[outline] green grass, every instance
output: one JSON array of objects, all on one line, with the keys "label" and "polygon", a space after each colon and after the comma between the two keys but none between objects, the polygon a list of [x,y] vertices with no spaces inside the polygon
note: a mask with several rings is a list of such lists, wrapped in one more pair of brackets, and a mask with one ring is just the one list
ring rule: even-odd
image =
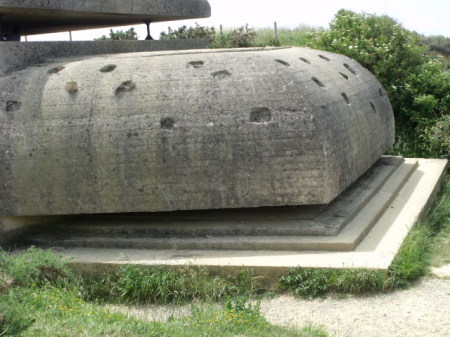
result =
[{"label": "green grass", "polygon": [[276,44],[274,37],[274,32],[273,28],[263,28],[255,30],[256,34],[256,38],[253,44],[260,47],[267,46],[273,46],[277,45],[284,46],[306,46],[309,39],[310,39],[311,33],[321,30],[321,28],[317,28],[308,26],[300,26],[293,29],[283,28],[278,29],[278,38],[279,44]]},{"label": "green grass", "polygon": [[58,337],[85,336],[115,336],[119,337],[136,336],[232,336],[240,335],[251,336],[309,336],[313,337],[328,336],[319,328],[312,328],[307,327],[303,330],[279,327],[271,325],[259,314],[259,309],[247,306],[243,309],[237,310],[225,307],[221,309],[209,306],[194,306],[188,318],[172,319],[165,323],[144,321],[127,317],[120,313],[113,313],[96,304],[83,301],[75,289],[71,290],[50,286],[35,288],[13,288],[6,294],[0,297],[0,302],[9,304],[6,308],[2,308],[2,314],[16,321],[7,328],[3,327],[3,336],[41,337],[46,336]]},{"label": "green grass", "polygon": [[[271,325],[261,316],[258,302],[252,303],[248,300],[260,291],[257,278],[244,270],[230,276],[212,276],[206,269],[193,267],[179,268],[141,268],[133,266],[124,266],[117,271],[96,279],[84,279],[70,270],[60,258],[47,251],[31,248],[22,255],[12,255],[0,250],[0,336],[40,337],[45,336],[181,336],[280,336],[319,337],[329,336],[320,328],[308,326],[303,329],[285,328]],[[184,318],[172,319],[165,323],[144,321],[127,317],[123,314],[107,310],[103,303],[182,303],[194,300],[204,300],[200,304],[192,307],[191,315]],[[203,304],[207,301],[221,301],[222,307]]]},{"label": "green grass", "polygon": [[119,268],[118,272],[113,272],[101,277],[82,280],[85,299],[107,303],[130,304],[147,304],[151,303],[162,304],[179,304],[194,301],[219,301],[231,297],[245,296],[247,297],[257,295],[262,290],[257,278],[252,275],[249,270],[241,270],[233,274],[213,275],[204,267],[189,266],[176,268],[160,267],[147,267],[126,265]]},{"label": "green grass", "polygon": [[[260,314],[258,304],[253,302],[264,290],[259,281],[249,270],[243,270],[231,275],[213,275],[204,268],[190,266],[181,268],[122,266],[116,271],[99,278],[83,278],[73,272],[61,258],[49,252],[33,248],[21,255],[13,255],[0,250],[0,336],[219,336],[328,336],[321,328],[307,327],[302,330],[290,329],[270,325]],[[450,262],[450,178],[447,178],[439,195],[435,206],[425,219],[415,226],[405,240],[388,270],[368,270],[364,269],[348,270],[292,268],[288,274],[280,279],[280,291],[287,291],[304,298],[316,298],[331,293],[344,294],[362,294],[384,292],[407,287],[428,273],[430,264],[437,265]],[[194,306],[190,317],[169,320],[165,323],[140,321],[105,309],[104,303],[128,304],[169,303],[184,303],[193,301],[208,303],[216,301],[222,304],[222,308],[205,304]]]},{"label": "green grass", "polygon": [[437,204],[430,216],[429,220],[431,223],[433,234],[436,234],[432,240],[431,249],[431,265],[437,267],[450,263],[450,183],[450,179],[447,179],[447,183],[443,189],[444,192],[439,199]]}]

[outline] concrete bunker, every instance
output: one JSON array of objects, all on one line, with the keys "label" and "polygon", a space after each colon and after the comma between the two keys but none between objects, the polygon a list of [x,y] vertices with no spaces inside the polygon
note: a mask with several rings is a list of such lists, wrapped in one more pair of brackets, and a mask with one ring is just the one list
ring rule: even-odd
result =
[{"label": "concrete bunker", "polygon": [[0,86],[5,89],[0,97],[1,147],[0,175],[4,182],[0,192],[0,216],[15,216],[164,211],[320,204],[328,204],[370,168],[394,142],[394,122],[392,109],[381,85],[369,72],[354,61],[344,56],[303,48],[275,48],[242,50],[148,53],[77,59],[46,67],[34,67],[0,78]]}]

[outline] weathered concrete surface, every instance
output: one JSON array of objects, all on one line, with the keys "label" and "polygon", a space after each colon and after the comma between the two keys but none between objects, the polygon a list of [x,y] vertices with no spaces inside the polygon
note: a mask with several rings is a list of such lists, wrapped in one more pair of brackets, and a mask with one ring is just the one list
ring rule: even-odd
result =
[{"label": "weathered concrete surface", "polygon": [[23,35],[29,35],[72,30],[128,25],[142,23],[145,19],[154,22],[207,17],[211,16],[211,9],[207,0],[129,0],[125,1],[109,0],[91,0],[85,1],[63,0],[0,0],[0,8],[1,24],[0,35],[9,35],[19,33]]},{"label": "weathered concrete surface", "polygon": [[[390,202],[395,193],[395,189],[400,189],[402,180],[397,177],[402,175],[406,181],[417,166],[404,163],[403,157],[383,157],[372,168],[328,205],[318,205],[225,209],[169,212],[105,214],[87,215],[72,217],[60,225],[43,228],[40,235],[31,238],[30,244],[41,245],[54,245],[91,246],[94,241],[102,243],[97,247],[110,247],[137,248],[132,245],[137,242],[139,248],[161,246],[168,249],[181,248],[182,240],[187,238],[196,244],[196,250],[221,245],[220,241],[239,238],[239,241],[227,246],[231,249],[259,249],[264,245],[250,243],[253,237],[271,237],[272,246],[277,245],[277,250],[285,250],[289,247],[282,242],[286,237],[297,240],[301,236],[335,236],[353,220],[369,202],[373,213],[364,220],[369,228]],[[379,198],[378,194],[382,194],[382,201],[372,205],[373,198]],[[394,188],[389,195],[383,192],[387,188]],[[393,180],[395,186],[389,187]]]},{"label": "weathered concrete surface", "polygon": [[[276,285],[280,275],[286,275],[288,268],[301,266],[307,268],[353,268],[388,269],[397,253],[404,239],[414,224],[426,214],[436,197],[446,173],[447,160],[431,159],[406,159],[405,164],[410,164],[418,161],[418,167],[407,182],[403,186],[368,234],[354,251],[342,252],[318,251],[282,251],[260,250],[256,251],[218,250],[149,250],[127,249],[73,248],[53,248],[57,253],[69,258],[78,270],[92,274],[97,274],[116,268],[122,264],[161,266],[204,266],[210,268],[214,271],[231,272],[248,268],[255,272],[255,276],[261,276],[263,281]],[[363,213],[370,210],[370,202],[365,209],[358,215],[361,219],[368,218]],[[359,226],[366,226],[363,222]],[[309,239],[314,240],[314,236]]]},{"label": "weathered concrete surface", "polygon": [[42,216],[40,217],[0,217],[0,247],[8,249],[19,246],[22,246],[34,232],[33,228],[42,228],[39,226],[53,225],[66,219],[64,216]]},{"label": "weathered concrete surface", "polygon": [[239,50],[126,54],[88,59],[32,68],[0,78],[0,138],[1,215],[28,215],[137,212],[314,204],[325,204],[331,201],[373,165],[394,142],[394,121],[391,106],[381,85],[369,72],[348,57],[302,48],[267,50]]},{"label": "weathered concrete surface", "polygon": [[245,209],[194,211],[134,214],[90,215],[73,217],[55,226],[45,226],[35,235],[29,237],[28,244],[43,247],[77,247],[142,249],[247,250],[302,251],[352,251],[367,234],[418,167],[417,160],[405,160],[400,157],[382,157],[368,172],[330,204],[323,206],[306,206],[272,207]]},{"label": "weathered concrete surface", "polygon": [[70,42],[66,41],[54,42],[30,42],[26,43],[16,42],[0,43],[0,76],[10,72],[23,69],[28,66],[46,62],[50,59],[69,57],[124,53],[151,51],[172,50],[203,49],[208,47],[209,41],[205,39],[185,39],[183,40],[161,40],[139,41],[76,41]]}]

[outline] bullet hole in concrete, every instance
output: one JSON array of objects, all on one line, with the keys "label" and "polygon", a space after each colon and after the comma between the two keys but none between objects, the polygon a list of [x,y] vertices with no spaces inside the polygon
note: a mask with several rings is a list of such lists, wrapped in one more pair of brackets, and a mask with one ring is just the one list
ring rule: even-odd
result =
[{"label": "bullet hole in concrete", "polygon": [[349,80],[349,79],[348,75],[347,75],[343,73],[339,72],[340,75],[347,80]]},{"label": "bullet hole in concrete", "polygon": [[127,81],[123,82],[122,83],[119,87],[118,86],[115,90],[115,95],[117,95],[121,93],[128,92],[134,90],[136,87],[135,83],[130,80]]},{"label": "bullet hole in concrete", "polygon": [[310,78],[316,83],[319,87],[324,88],[325,86],[320,80],[315,77]]},{"label": "bullet hole in concrete", "polygon": [[384,98],[382,97],[384,97],[384,93],[382,89],[380,87],[379,89],[379,93],[380,97]]},{"label": "bullet hole in concrete", "polygon": [[142,187],[137,190],[141,193],[145,192],[144,191],[144,188]]},{"label": "bullet hole in concrete", "polygon": [[204,66],[204,62],[202,61],[192,61],[188,63],[188,65],[193,67],[194,68],[202,68]]},{"label": "bullet hole in concrete", "polygon": [[311,63],[308,59],[301,57],[299,59],[304,62],[308,64],[312,64]]},{"label": "bullet hole in concrete", "polygon": [[51,74],[55,74],[58,73],[64,69],[66,68],[63,66],[58,66],[53,68],[52,68],[47,71],[47,73]]},{"label": "bullet hole in concrete", "polygon": [[128,138],[131,138],[132,137],[132,133],[130,132],[128,132],[127,135]]},{"label": "bullet hole in concrete", "polygon": [[266,107],[256,107],[251,110],[250,117],[250,122],[259,123],[268,123],[270,122],[272,118],[270,109]]},{"label": "bullet hole in concrete", "polygon": [[327,61],[329,61],[331,60],[327,57],[323,55],[321,55],[319,54],[318,56],[323,59]]},{"label": "bullet hole in concrete", "polygon": [[377,111],[373,103],[371,101],[370,104],[372,108],[372,109],[376,114],[377,112]]},{"label": "bullet hole in concrete", "polygon": [[342,94],[341,92],[341,95],[344,99],[347,104],[350,105],[350,101],[348,97],[344,91]]},{"label": "bullet hole in concrete", "polygon": [[287,62],[283,60],[279,59],[275,59],[275,61],[281,64],[286,66],[290,66],[291,65]]},{"label": "bullet hole in concrete", "polygon": [[6,108],[5,106],[6,112],[12,112],[20,109],[21,105],[21,102],[13,100],[9,100],[7,101],[6,102]]},{"label": "bullet hole in concrete", "polygon": [[231,74],[228,70],[220,70],[222,71],[217,71],[212,73],[211,75],[215,78],[219,79],[223,79],[232,75]]},{"label": "bullet hole in concrete", "polygon": [[161,118],[160,123],[161,128],[165,130],[173,130],[175,125],[175,121],[173,118],[169,117],[164,117],[166,118]]},{"label": "bullet hole in concrete", "polygon": [[108,64],[110,65],[103,66],[99,71],[104,73],[109,72],[110,72],[114,71],[117,67],[117,65],[112,64]]},{"label": "bullet hole in concrete", "polygon": [[345,63],[343,64],[345,68],[347,68],[352,74],[356,75],[357,73],[349,64]]},{"label": "bullet hole in concrete", "polygon": [[68,81],[65,85],[65,89],[68,93],[72,95],[77,93],[78,91],[78,86],[77,82],[73,81],[69,82]]}]

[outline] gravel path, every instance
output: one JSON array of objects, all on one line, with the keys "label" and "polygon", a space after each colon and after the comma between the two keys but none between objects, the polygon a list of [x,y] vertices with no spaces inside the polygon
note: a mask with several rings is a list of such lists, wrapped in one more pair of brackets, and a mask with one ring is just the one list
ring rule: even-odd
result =
[{"label": "gravel path", "polygon": [[418,285],[411,289],[385,294],[368,297],[355,297],[342,300],[330,298],[310,301],[301,300],[290,296],[282,296],[262,302],[261,311],[272,324],[295,326],[301,327],[307,324],[323,325],[330,334],[339,337],[417,337],[421,336],[432,337],[450,337],[450,279],[427,278],[422,280]]},{"label": "gravel path", "polygon": [[[310,301],[298,299],[288,295],[284,295],[264,300],[261,304],[261,312],[271,324],[303,327],[308,324],[322,325],[333,337],[450,337],[450,275],[448,265],[442,275],[447,278],[424,278],[415,287],[405,290],[392,293],[363,297],[351,297],[344,299],[327,298]],[[112,310],[122,312],[141,319],[164,321],[171,317],[188,316],[190,311],[190,306],[158,306],[154,305],[129,307],[109,306]]]}]

